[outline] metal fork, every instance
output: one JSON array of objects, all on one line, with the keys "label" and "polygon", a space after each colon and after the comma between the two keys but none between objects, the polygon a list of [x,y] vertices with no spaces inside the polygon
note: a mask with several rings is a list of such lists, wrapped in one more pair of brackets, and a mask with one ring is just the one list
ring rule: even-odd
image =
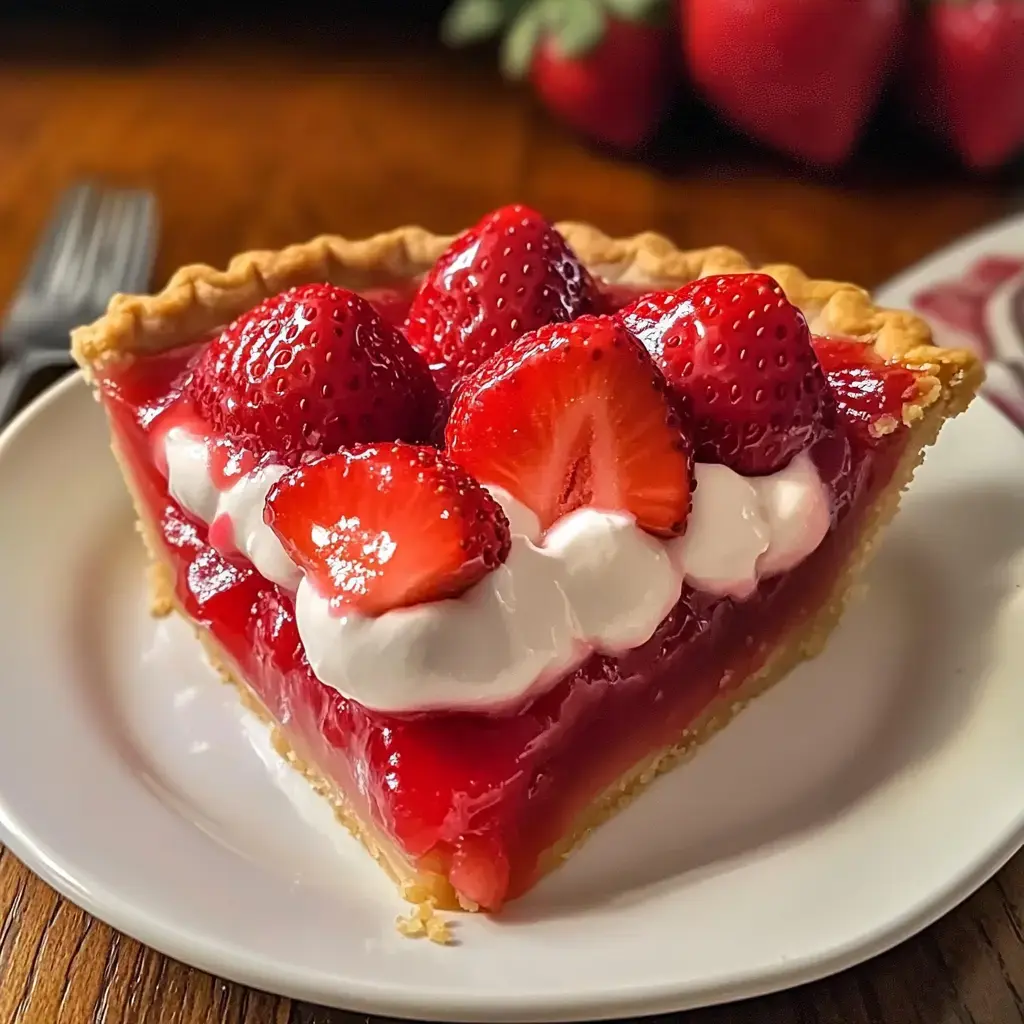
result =
[{"label": "metal fork", "polygon": [[143,292],[148,286],[155,254],[157,231],[157,205],[153,194],[140,190],[113,189],[80,183],[65,192],[33,256],[30,266],[0,327],[0,427],[10,418],[28,387],[43,370],[70,368],[69,333],[73,328],[101,316],[113,294]]}]

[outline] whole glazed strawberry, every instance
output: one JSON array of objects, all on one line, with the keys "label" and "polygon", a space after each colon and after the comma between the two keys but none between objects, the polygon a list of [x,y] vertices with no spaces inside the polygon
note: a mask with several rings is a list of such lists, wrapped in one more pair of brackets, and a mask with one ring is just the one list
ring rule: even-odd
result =
[{"label": "whole glazed strawberry", "polygon": [[406,323],[406,338],[428,363],[442,391],[447,392],[459,379],[523,334],[550,323],[568,321],[592,310],[598,300],[597,287],[588,272],[557,230],[536,211],[518,204],[498,209],[455,238],[423,280],[410,306]]},{"label": "whole glazed strawberry", "polygon": [[426,364],[395,327],[389,325],[366,299],[346,289],[327,284],[312,284],[295,288],[268,299],[233,322],[205,348],[192,370],[188,388],[204,419],[225,436],[260,454],[272,451],[292,461],[307,453],[332,453],[347,445],[384,440],[423,441],[430,438],[441,401]]},{"label": "whole glazed strawberry", "polygon": [[507,29],[502,48],[503,71],[512,79],[528,78],[541,102],[560,119],[589,138],[618,149],[632,150],[651,138],[671,99],[673,81],[667,0],[457,0],[448,10],[442,26],[443,38],[453,46],[475,42]]},{"label": "whole glazed strawberry", "polygon": [[713,276],[697,280],[673,292],[654,292],[641,297],[618,312],[618,320],[644,344],[680,401],[680,407],[693,430],[696,460],[723,464],[747,475],[767,474],[784,467],[799,451],[807,447],[834,417],[833,403],[803,314],[787,300],[779,284],[762,273]]}]

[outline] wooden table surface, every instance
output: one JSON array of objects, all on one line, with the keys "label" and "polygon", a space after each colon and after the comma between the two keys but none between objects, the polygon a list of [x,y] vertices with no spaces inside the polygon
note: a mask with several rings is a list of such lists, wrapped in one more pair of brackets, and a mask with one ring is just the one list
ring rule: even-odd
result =
[{"label": "wooden table surface", "polygon": [[[926,152],[917,170],[880,154],[841,184],[794,177],[790,170],[730,142],[718,148],[713,133],[677,129],[676,145],[693,144],[673,168],[657,173],[593,153],[544,118],[521,94],[500,85],[486,59],[454,59],[411,44],[397,60],[372,45],[331,48],[313,37],[239,42],[208,32],[132,49],[131,66],[106,66],[80,39],[58,55],[7,42],[0,83],[0,302],[11,294],[49,208],[62,186],[85,174],[155,190],[164,212],[157,279],[184,262],[223,263],[240,248],[278,246],[329,230],[356,237],[410,221],[444,232],[464,226],[492,207],[518,198],[557,218],[589,219],[615,235],[653,227],[685,247],[726,242],[757,258],[792,261],[814,275],[847,278],[871,286],[963,233],[999,216],[1009,201],[1002,190],[935,171]],[[176,1024],[349,1021],[353,1015],[306,1006],[223,982],[144,948],[68,904],[0,848],[0,1024],[171,1022]],[[687,1016],[693,1022],[995,1022],[1024,1021],[1024,858],[1018,857],[969,901],[917,938],[859,968],[792,992]]]}]

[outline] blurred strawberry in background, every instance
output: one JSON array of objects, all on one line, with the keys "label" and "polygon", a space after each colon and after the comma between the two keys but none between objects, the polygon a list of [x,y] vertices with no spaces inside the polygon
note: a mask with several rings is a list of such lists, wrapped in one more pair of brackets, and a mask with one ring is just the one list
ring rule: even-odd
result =
[{"label": "blurred strawberry in background", "polygon": [[903,0],[685,0],[679,4],[683,48],[690,74],[700,91],[724,118],[753,138],[807,162],[828,165],[841,163],[849,156],[893,66],[905,13]]},{"label": "blurred strawberry in background", "polygon": [[680,85],[702,98],[725,121],[753,139],[802,162],[826,168],[843,164],[857,147],[885,90],[899,93],[905,122],[939,135],[967,167],[982,171],[1000,167],[1024,148],[1024,0],[454,0],[442,22],[442,37],[453,46],[501,36],[502,68],[511,79],[526,78],[543,105],[556,117],[591,140],[628,152],[641,148],[657,131]]},{"label": "blurred strawberry in background", "polygon": [[996,167],[1015,154],[1024,138],[1024,0],[938,0],[927,5],[918,24],[908,65],[908,93],[913,114],[946,138],[969,166],[979,169]]},{"label": "blurred strawberry in background", "polygon": [[657,128],[671,97],[674,76],[668,4],[659,0],[458,0],[449,10],[441,28],[444,39],[457,46],[503,32],[502,63],[505,74],[514,79],[527,77],[545,106],[567,124],[596,141],[627,150],[644,143]]}]

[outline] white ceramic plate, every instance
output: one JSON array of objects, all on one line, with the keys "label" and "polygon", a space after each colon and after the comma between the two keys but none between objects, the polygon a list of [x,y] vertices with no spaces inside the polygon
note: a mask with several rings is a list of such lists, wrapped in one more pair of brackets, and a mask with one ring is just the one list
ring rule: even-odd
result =
[{"label": "white ceramic plate", "polygon": [[75,377],[32,405],[0,442],[0,838],[47,881],[90,912],[169,955],[226,977],[289,995],[368,1012],[439,1019],[524,1020],[592,1018],[671,1010],[756,994],[813,979],[866,958],[915,932],[969,894],[1016,850],[1024,835],[1024,589],[1024,438],[982,402],[950,427],[921,473],[870,574],[871,598],[851,611],[824,656],[800,670],[737,720],[687,767],[659,783],[569,863],[496,921],[475,917],[457,923],[458,947],[444,948],[400,938],[392,924],[401,907],[385,877],[270,751],[264,734],[206,669],[184,624],[152,621],[145,612],[142,553],[107,445],[101,412]]}]

